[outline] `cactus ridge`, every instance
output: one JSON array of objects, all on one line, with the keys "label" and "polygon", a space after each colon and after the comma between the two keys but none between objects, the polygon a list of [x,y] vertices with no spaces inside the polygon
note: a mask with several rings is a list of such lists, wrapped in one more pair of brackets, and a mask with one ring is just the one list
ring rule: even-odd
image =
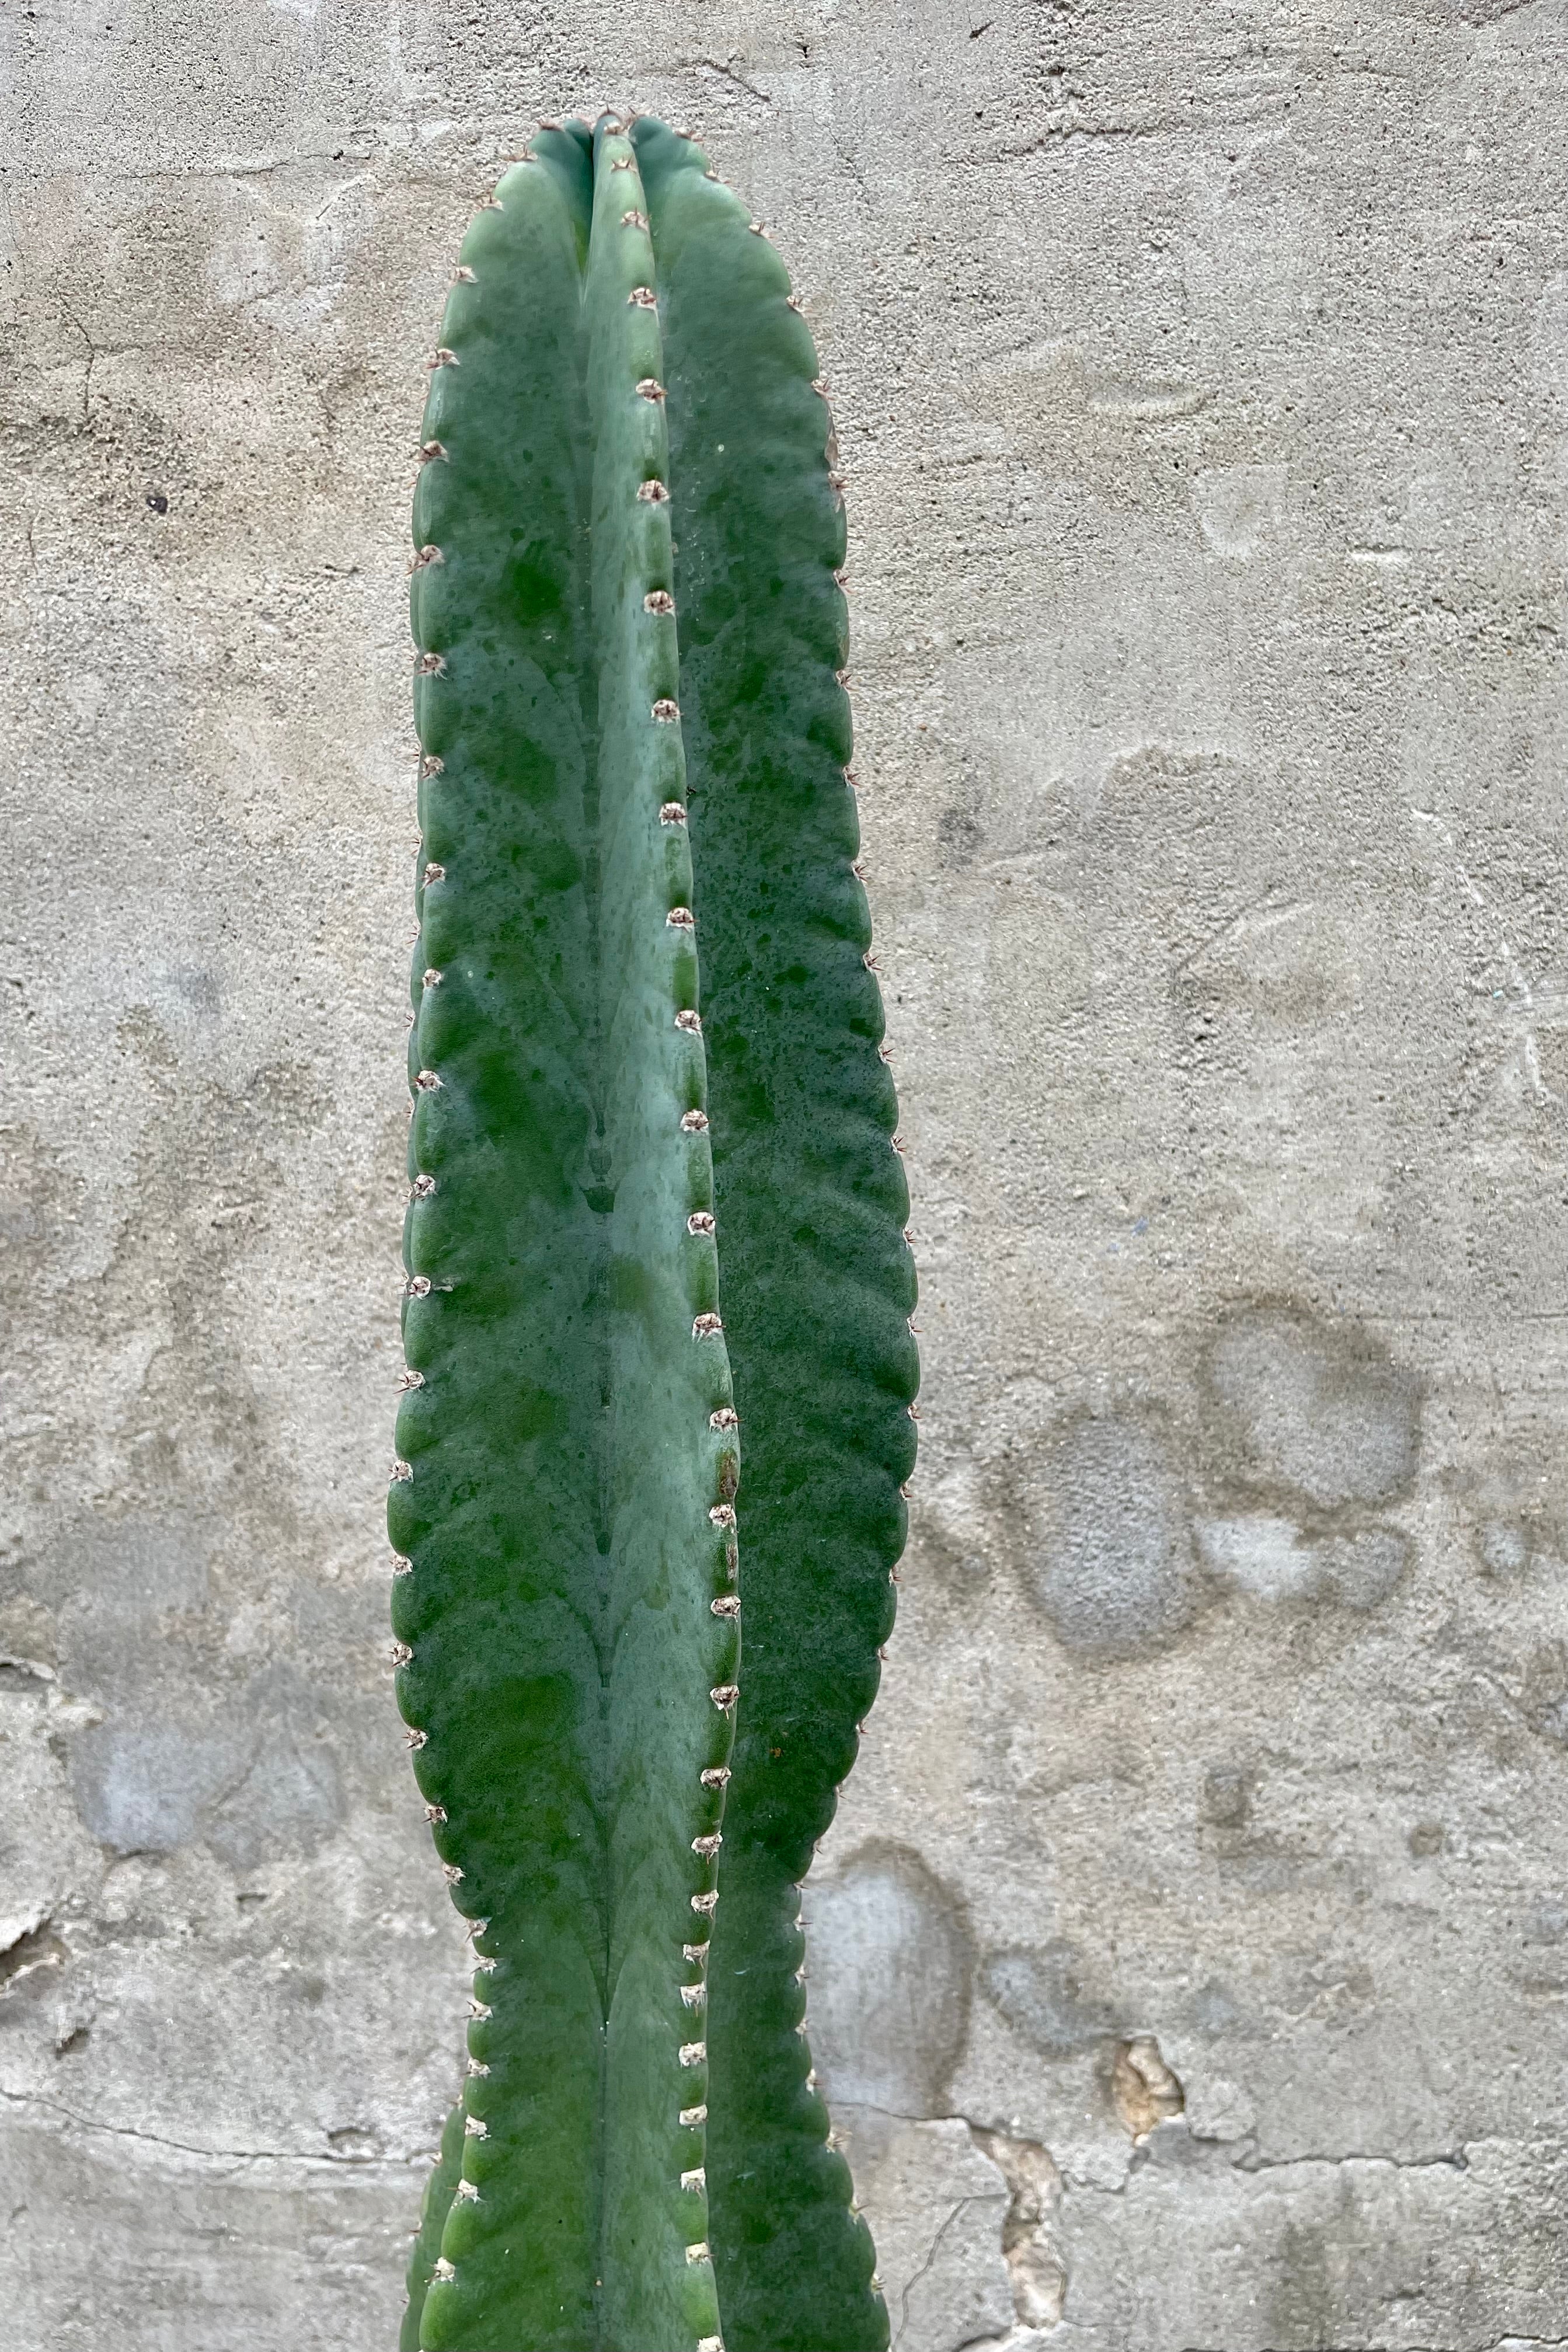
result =
[{"label": "cactus ridge", "polygon": [[888,2341],[869,2234],[851,2211],[848,2168],[832,2148],[805,2037],[799,1888],[854,1757],[895,1614],[891,1573],[904,1543],[919,1360],[908,1321],[916,1299],[894,1086],[879,1051],[885,1030],[863,888],[847,692],[846,520],[816,351],[780,258],[690,147],[651,121],[633,126],[652,207],[665,330],[673,477],[680,501],[676,588],[707,1034],[726,1328],[746,1454],[738,1524],[746,1573],[745,1654],[710,1972],[710,2196],[725,2340],[731,2352],[874,2352]]},{"label": "cactus ridge", "polygon": [[[860,885],[843,686],[842,524],[813,348],[780,264],[692,144],[648,118],[545,127],[469,224],[432,356],[415,503],[411,598],[420,763],[402,1396],[389,1510],[398,1694],[437,1850],[475,1945],[468,2077],[445,2135],[410,2263],[404,2352],[769,2352],[885,2346],[888,2325],[802,2033],[797,1889],[875,1689],[912,1447],[906,1208]],[[739,1416],[755,1492],[740,1488]]]}]

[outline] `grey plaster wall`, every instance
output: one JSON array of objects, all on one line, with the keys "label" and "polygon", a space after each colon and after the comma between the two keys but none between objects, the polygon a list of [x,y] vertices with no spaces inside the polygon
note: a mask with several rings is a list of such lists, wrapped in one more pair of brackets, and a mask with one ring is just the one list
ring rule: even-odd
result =
[{"label": "grey plaster wall", "polygon": [[750,0],[563,8],[556,0],[13,0],[0,16],[0,295],[6,342],[0,621],[10,812],[0,934],[5,1442],[0,1554],[0,2289],[13,2352],[369,2352],[394,2340],[402,2256],[459,2050],[459,1937],[426,1844],[383,1661],[414,793],[402,563],[421,370],[460,226],[537,111],[629,100],[693,122],[778,237],[822,342],[849,480],[858,764],[923,1275],[923,1450],[900,1625],[862,1759],[810,1892],[816,2040],[878,2234],[900,2352],[1501,2352],[1567,2339],[1568,1664],[1564,509],[1568,483],[1568,6],[1556,0]]}]

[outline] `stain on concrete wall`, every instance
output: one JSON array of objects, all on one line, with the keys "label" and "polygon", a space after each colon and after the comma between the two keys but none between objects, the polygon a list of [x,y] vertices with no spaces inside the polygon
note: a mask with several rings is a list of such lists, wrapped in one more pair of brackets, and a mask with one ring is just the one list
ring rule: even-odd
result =
[{"label": "stain on concrete wall", "polygon": [[1415,1467],[1419,1382],[1365,1332],[1353,1327],[1336,1331],[1302,1311],[1268,1307],[1230,1315],[1208,1351],[1205,1374],[1224,1434],[1237,1446],[1236,1475],[1248,1483],[1288,1486],[1319,1507],[1389,1500],[1408,1490]]},{"label": "stain on concrete wall", "polygon": [[830,2102],[915,2118],[942,2114],[966,2036],[975,1958],[962,1901],[936,1877],[916,1852],[887,1841],[873,1841],[856,1851],[831,1876],[813,1880],[806,1915],[810,1973],[808,2027],[816,2061]]},{"label": "stain on concrete wall", "polygon": [[1157,1433],[1132,1422],[1109,1418],[1078,1421],[1056,1437],[1029,1473],[1022,1533],[1030,1545],[1029,1572],[1036,1595],[1054,1632],[1068,1649],[1094,1655],[1124,1656],[1162,1643],[1180,1630],[1195,1608],[1191,1536],[1183,1517],[1180,1491]]}]

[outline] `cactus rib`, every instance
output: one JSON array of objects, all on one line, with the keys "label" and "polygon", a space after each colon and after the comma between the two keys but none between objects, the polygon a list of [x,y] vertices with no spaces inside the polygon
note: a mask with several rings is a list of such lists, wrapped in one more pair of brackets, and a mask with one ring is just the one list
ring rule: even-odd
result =
[{"label": "cactus rib", "polygon": [[695,1343],[693,1324],[717,1308],[715,1244],[688,1222],[712,1206],[702,1038],[676,1017],[699,1006],[694,940],[669,915],[692,898],[689,840],[658,814],[684,792],[680,732],[654,715],[678,684],[674,625],[644,599],[672,585],[668,503],[641,494],[668,470],[665,413],[635,388],[661,369],[658,314],[628,299],[652,268],[646,233],[619,223],[638,182],[629,143],[604,132],[596,178],[571,132],[507,175],[469,229],[439,337],[458,362],[433,373],[424,434],[446,453],[420,472],[414,538],[442,554],[413,575],[414,631],[426,659],[416,685],[421,743],[442,767],[424,782],[410,1156],[407,1267],[432,1286],[405,1304],[405,1354],[422,1381],[402,1400],[391,1528],[413,1570],[394,1588],[401,1706],[424,1740],[415,1766],[460,1909],[481,1917],[476,1979],[460,2171],[418,2324],[423,2347],[622,2346],[682,2352],[718,2326],[701,2175],[706,2064],[682,1992],[701,1977],[722,1794],[700,1777],[727,1759],[731,1719],[708,1695],[733,1678],[738,1628],[710,1604],[733,1591],[733,1539],[707,1516],[734,1478],[735,1440],[710,1423],[731,1397],[724,1342]]},{"label": "cactus rib", "polygon": [[904,1542],[919,1358],[907,1323],[916,1300],[893,1082],[879,1054],[883,1026],[858,852],[846,691],[845,511],[830,470],[831,427],[812,335],[794,302],[784,266],[731,193],[704,177],[707,158],[653,122],[634,130],[649,195],[664,311],[672,471],[683,508],[676,579],[697,911],[703,945],[710,1088],[726,1325],[748,1469],[737,1502],[746,1581],[745,1654],[710,1993],[711,2235],[729,2352],[875,2352],[889,2340],[868,2231],[851,2210],[848,2167],[832,2148],[805,2037],[798,1890],[852,1760],[894,1616],[890,1576]]}]

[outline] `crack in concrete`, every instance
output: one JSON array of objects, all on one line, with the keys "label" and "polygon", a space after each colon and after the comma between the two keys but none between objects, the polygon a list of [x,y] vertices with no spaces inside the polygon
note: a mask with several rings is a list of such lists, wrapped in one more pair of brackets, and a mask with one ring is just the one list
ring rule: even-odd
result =
[{"label": "crack in concrete", "polygon": [[[1543,2338],[1510,2333],[1478,2346],[1435,2345],[1409,2347],[1407,2352],[1563,2352],[1568,2346],[1568,2337]],[[1228,2352],[1226,2347],[1215,2346],[1184,2346],[1180,2352]],[[1360,2352],[1355,2347],[1324,2347],[1322,2352]]]},{"label": "crack in concrete", "polygon": [[0,1952],[0,1998],[8,1998],[11,1987],[19,1985],[43,1969],[60,1967],[67,1961],[68,1951],[47,1913],[21,1929]]},{"label": "crack in concrete", "polygon": [[978,2203],[983,2204],[994,2201],[990,2196],[969,2195],[958,2200],[937,2232],[924,2261],[905,2284],[900,2296],[900,2315],[898,2332],[893,2340],[893,2352],[896,2352],[909,2324],[908,2301],[914,2287],[930,2270],[947,2234],[966,2207]]},{"label": "crack in concrete", "polygon": [[710,72],[732,82],[739,88],[765,104],[773,105],[772,96],[751,82],[730,64],[704,56],[675,61],[679,70],[700,70]]},{"label": "crack in concrete", "polygon": [[1351,2165],[1384,2166],[1398,2170],[1446,2168],[1463,2174],[1470,2170],[1467,2149],[1462,2146],[1457,2150],[1425,2158],[1405,2159],[1391,2156],[1350,2152],[1338,2156],[1310,2154],[1296,2157],[1269,2158],[1256,2156],[1237,2158],[1232,2168],[1246,2176],[1307,2166],[1335,2168]]},{"label": "crack in concrete", "polygon": [[70,2125],[85,2131],[133,2140],[216,2163],[282,2163],[333,2168],[379,2167],[405,2170],[405,2159],[386,2156],[375,2157],[336,2152],[315,2154],[301,2150],[251,2150],[205,2147],[129,2126],[79,2115],[65,2105],[39,2094],[0,2090],[0,2097],[12,2105],[42,2107],[60,2116]]}]

